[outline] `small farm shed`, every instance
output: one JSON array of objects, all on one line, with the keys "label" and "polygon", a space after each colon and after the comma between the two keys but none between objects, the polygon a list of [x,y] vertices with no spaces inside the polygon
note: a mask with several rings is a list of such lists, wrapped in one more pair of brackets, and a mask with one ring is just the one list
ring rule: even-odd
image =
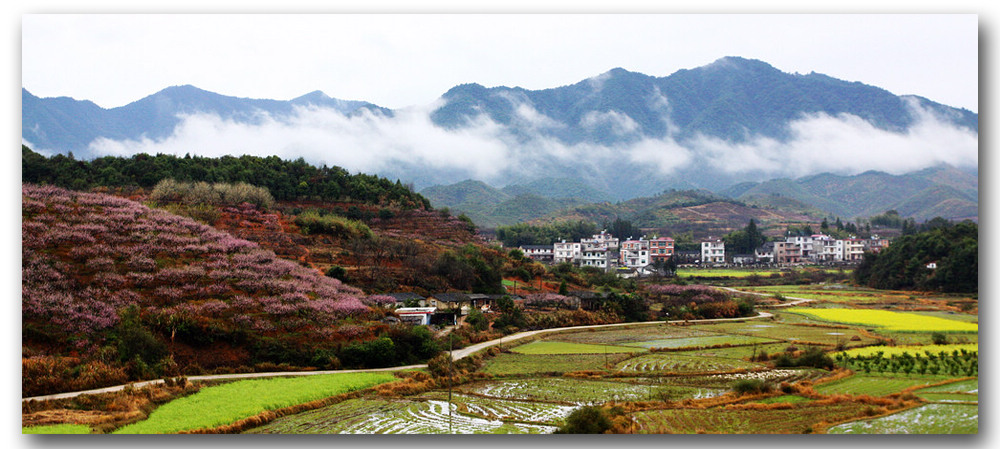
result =
[{"label": "small farm shed", "polygon": [[395,310],[396,313],[402,321],[410,324],[421,325],[429,325],[431,322],[431,317],[436,313],[437,309],[434,307],[403,307]]}]

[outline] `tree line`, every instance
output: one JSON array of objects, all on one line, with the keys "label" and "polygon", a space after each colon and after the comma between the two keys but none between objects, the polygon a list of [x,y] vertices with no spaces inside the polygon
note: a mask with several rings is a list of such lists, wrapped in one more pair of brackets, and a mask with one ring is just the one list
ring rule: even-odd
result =
[{"label": "tree line", "polygon": [[246,183],[266,188],[277,201],[310,200],[333,201],[353,201],[376,204],[393,205],[404,209],[431,208],[429,200],[404,185],[398,180],[394,182],[376,175],[352,174],[340,167],[312,166],[301,158],[291,161],[274,156],[262,157],[245,155],[238,157],[226,155],[218,158],[187,155],[182,157],[164,154],[151,155],[142,153],[130,157],[106,156],[87,161],[77,159],[71,154],[46,157],[22,145],[22,182],[48,184],[81,191],[99,186],[151,188],[164,179],[186,182],[229,183]]},{"label": "tree line", "polygon": [[889,247],[878,253],[865,253],[864,258],[854,272],[855,280],[860,284],[882,289],[908,289],[971,293],[978,292],[978,225],[970,220],[955,224],[942,220],[935,222],[929,229],[895,239]]}]

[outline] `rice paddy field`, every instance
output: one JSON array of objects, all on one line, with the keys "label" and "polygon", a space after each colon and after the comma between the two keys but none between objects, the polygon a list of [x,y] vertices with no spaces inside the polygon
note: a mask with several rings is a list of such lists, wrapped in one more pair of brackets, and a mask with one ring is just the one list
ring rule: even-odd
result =
[{"label": "rice paddy field", "polygon": [[862,404],[850,403],[830,405],[811,405],[807,402],[788,409],[765,409],[761,410],[747,409],[670,409],[639,412],[634,415],[641,433],[712,434],[789,434],[812,433],[815,426],[823,422],[834,422],[858,416],[866,406]]},{"label": "rice paddy field", "polygon": [[815,386],[814,389],[821,394],[830,395],[838,394],[865,395],[878,397],[901,392],[909,388],[937,383],[948,379],[948,376],[918,375],[894,375],[867,374],[859,373],[847,378]]},{"label": "rice paddy field", "polygon": [[606,370],[608,365],[612,366],[622,360],[632,356],[632,353],[604,354],[565,354],[554,357],[548,354],[535,354],[501,353],[487,361],[481,371],[495,376],[516,375],[549,374],[561,375],[566,372],[581,371]]},{"label": "rice paddy field", "polygon": [[645,352],[645,349],[613,345],[601,345],[574,343],[555,341],[537,341],[516,347],[511,351],[522,354],[544,354],[548,355],[569,354],[590,354]]},{"label": "rice paddy field", "polygon": [[[688,323],[583,329],[535,336],[530,340],[505,342],[500,352],[485,357],[477,373],[453,385],[451,390],[438,388],[402,395],[372,390],[373,385],[400,380],[389,373],[247,380],[206,387],[198,393],[163,404],[145,420],[118,429],[116,433],[172,433],[212,428],[262,413],[354,391],[362,391],[331,405],[266,420],[243,432],[256,434],[437,434],[552,433],[565,423],[568,416],[581,406],[627,404],[625,416],[639,433],[725,434],[830,433],[978,433],[978,371],[965,372],[979,362],[973,355],[953,355],[948,363],[963,369],[920,373],[893,365],[865,371],[858,359],[881,351],[885,359],[895,361],[930,352],[978,352],[978,315],[961,312],[944,302],[900,292],[814,285],[758,288],[754,291],[811,298],[810,306],[771,310],[773,318],[707,323]],[[805,366],[775,368],[773,361],[778,354],[801,354],[809,348],[819,348],[832,358],[839,355],[836,371]],[[737,383],[758,382],[769,387],[769,394],[745,397],[735,393]],[[91,432],[90,426],[22,428],[23,433]],[[949,345],[930,345],[933,332],[946,334]],[[885,408],[886,401],[910,401],[892,408]]]},{"label": "rice paddy field", "polygon": [[917,408],[875,419],[856,421],[832,427],[827,431],[831,434],[978,434],[978,420],[979,410],[977,405],[951,404],[928,404]]}]

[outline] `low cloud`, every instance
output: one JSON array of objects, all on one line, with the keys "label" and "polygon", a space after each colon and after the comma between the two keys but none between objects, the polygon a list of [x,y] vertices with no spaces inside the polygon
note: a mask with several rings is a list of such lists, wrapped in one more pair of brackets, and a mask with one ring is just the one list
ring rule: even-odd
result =
[{"label": "low cloud", "polygon": [[585,128],[592,130],[605,126],[609,128],[612,133],[619,136],[623,136],[634,133],[639,130],[639,125],[628,115],[613,110],[611,111],[591,111],[585,114],[580,120],[580,124]]},{"label": "low cloud", "polygon": [[[284,159],[303,158],[313,164],[337,165],[354,172],[378,173],[403,166],[428,173],[449,172],[449,179],[431,180],[442,185],[470,177],[501,185],[541,176],[588,175],[608,180],[627,172],[622,163],[652,168],[664,178],[683,174],[687,169],[705,172],[708,168],[731,177],[797,177],[819,173],[855,174],[872,169],[899,174],[943,163],[961,167],[978,166],[978,134],[949,124],[911,102],[916,122],[906,133],[896,133],[878,129],[857,116],[814,114],[788,124],[790,138],[785,141],[755,136],[740,144],[704,135],[680,141],[670,132],[663,138],[642,137],[637,123],[627,115],[616,111],[587,113],[581,121],[581,126],[610,126],[614,133],[636,137],[627,143],[611,146],[587,142],[568,144],[552,136],[553,132],[566,132],[567,125],[548,117],[525,103],[515,104],[514,129],[494,122],[484,114],[474,117],[464,128],[448,129],[435,126],[429,117],[438,104],[396,111],[393,118],[369,111],[349,116],[328,108],[301,107],[288,117],[263,116],[254,124],[240,123],[209,114],[185,115],[172,135],[164,139],[116,140],[98,139],[90,145],[94,154],[129,156],[136,153],[197,154],[207,156],[237,155],[278,156]],[[664,110],[670,109],[666,98],[653,98]]]},{"label": "low cloud", "polygon": [[685,143],[691,150],[705,159],[711,166],[731,175],[755,171],[775,176],[797,177],[826,172],[849,175],[871,170],[883,171],[892,174],[902,174],[945,163],[960,167],[978,166],[978,135],[973,131],[955,126],[942,120],[913,102],[908,105],[917,121],[904,133],[896,133],[880,129],[856,116],[845,114],[838,115],[814,114],[790,123],[788,127],[791,137],[785,141],[764,137],[753,138],[743,143],[729,143],[713,137],[699,136]]}]

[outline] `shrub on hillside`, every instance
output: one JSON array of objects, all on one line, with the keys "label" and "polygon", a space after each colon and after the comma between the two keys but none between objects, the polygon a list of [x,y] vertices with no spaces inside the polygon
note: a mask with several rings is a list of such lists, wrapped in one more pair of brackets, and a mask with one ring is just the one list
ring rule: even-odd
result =
[{"label": "shrub on hillside", "polygon": [[374,235],[370,228],[365,224],[356,220],[335,215],[322,215],[317,211],[313,210],[309,210],[297,216],[294,221],[306,234],[323,234],[347,240],[358,238],[359,239],[370,239]]},{"label": "shrub on hillside", "polygon": [[199,205],[206,204],[228,206],[237,206],[244,203],[248,203],[263,209],[268,209],[274,206],[274,199],[266,188],[254,186],[243,182],[233,184],[223,183],[191,182],[177,181],[169,178],[162,180],[156,184],[150,194],[150,200],[160,203],[181,203],[191,205]]}]

